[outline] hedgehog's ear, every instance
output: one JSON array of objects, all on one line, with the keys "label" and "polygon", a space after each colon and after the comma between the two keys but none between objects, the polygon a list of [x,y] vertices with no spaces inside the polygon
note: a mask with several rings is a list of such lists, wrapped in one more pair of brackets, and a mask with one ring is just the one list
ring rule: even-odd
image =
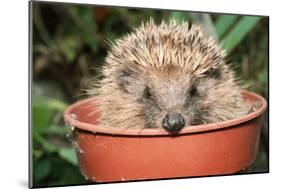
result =
[{"label": "hedgehog's ear", "polygon": [[118,82],[118,86],[119,84],[120,89],[127,93],[129,93],[128,88],[129,84],[130,86],[131,80],[131,76],[132,72],[131,74],[130,70],[122,70],[118,76],[117,80]]},{"label": "hedgehog's ear", "polygon": [[211,68],[205,72],[205,76],[208,78],[215,79],[220,79],[221,77],[221,69],[219,68]]}]

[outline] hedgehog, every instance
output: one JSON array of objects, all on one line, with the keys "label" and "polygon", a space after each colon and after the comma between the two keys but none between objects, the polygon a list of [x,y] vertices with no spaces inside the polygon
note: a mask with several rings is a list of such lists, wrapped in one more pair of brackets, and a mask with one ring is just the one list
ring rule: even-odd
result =
[{"label": "hedgehog", "polygon": [[232,67],[226,63],[226,53],[219,46],[213,38],[205,34],[201,26],[182,21],[172,20],[168,22],[163,21],[158,25],[151,18],[149,22],[143,23],[128,34],[111,43],[111,49],[105,59],[105,62],[101,70],[102,79],[99,80],[97,89],[90,89],[91,93],[96,95],[95,102],[97,110],[100,114],[99,123],[104,127],[127,128],[145,129],[154,128],[161,128],[171,133],[178,133],[185,127],[218,122],[236,118],[245,115],[248,108],[241,95],[241,89]]}]

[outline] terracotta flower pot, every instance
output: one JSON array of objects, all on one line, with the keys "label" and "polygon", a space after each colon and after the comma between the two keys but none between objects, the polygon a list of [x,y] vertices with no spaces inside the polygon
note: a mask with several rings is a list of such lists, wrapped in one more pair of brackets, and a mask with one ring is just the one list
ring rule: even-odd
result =
[{"label": "terracotta flower pot", "polygon": [[262,116],[266,109],[267,105],[265,99],[258,95],[250,92],[243,92],[244,99],[252,104],[258,103],[256,110],[240,118],[217,123],[184,128],[178,135],[171,135],[163,129],[145,129],[141,131],[132,129],[121,130],[114,128],[106,128],[100,127],[96,120],[98,115],[90,115],[94,106],[89,106],[89,102],[96,100],[93,98],[83,100],[72,105],[66,109],[64,116],[67,125],[72,128],[77,149],[77,154],[81,171],[85,177],[92,181],[101,182],[154,179],[225,174],[230,174],[235,173],[249,166],[255,159],[259,143],[259,139],[262,123]]}]

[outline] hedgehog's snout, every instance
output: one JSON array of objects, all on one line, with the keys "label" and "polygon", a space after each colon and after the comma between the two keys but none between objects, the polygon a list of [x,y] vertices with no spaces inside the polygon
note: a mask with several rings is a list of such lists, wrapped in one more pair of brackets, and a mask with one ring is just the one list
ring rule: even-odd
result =
[{"label": "hedgehog's snout", "polygon": [[185,121],[181,114],[176,112],[170,112],[172,113],[167,113],[162,122],[163,128],[172,133],[174,133],[178,132],[184,127],[185,123]]}]

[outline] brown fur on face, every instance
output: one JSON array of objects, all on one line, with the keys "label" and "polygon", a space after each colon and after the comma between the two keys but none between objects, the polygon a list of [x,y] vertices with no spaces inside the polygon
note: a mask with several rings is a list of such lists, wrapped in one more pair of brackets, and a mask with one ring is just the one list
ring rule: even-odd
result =
[{"label": "brown fur on face", "polygon": [[101,125],[106,127],[139,128],[162,127],[165,115],[170,112],[177,112],[181,114],[185,121],[184,126],[215,122],[236,118],[245,114],[247,109],[240,94],[240,89],[237,84],[234,73],[224,61],[225,53],[221,50],[213,39],[205,35],[199,26],[189,26],[187,22],[179,23],[174,21],[157,25],[151,20],[150,22],[137,28],[134,32],[116,41],[108,55],[102,70],[103,79],[100,81],[96,99],[98,105],[98,109],[101,113]]}]

